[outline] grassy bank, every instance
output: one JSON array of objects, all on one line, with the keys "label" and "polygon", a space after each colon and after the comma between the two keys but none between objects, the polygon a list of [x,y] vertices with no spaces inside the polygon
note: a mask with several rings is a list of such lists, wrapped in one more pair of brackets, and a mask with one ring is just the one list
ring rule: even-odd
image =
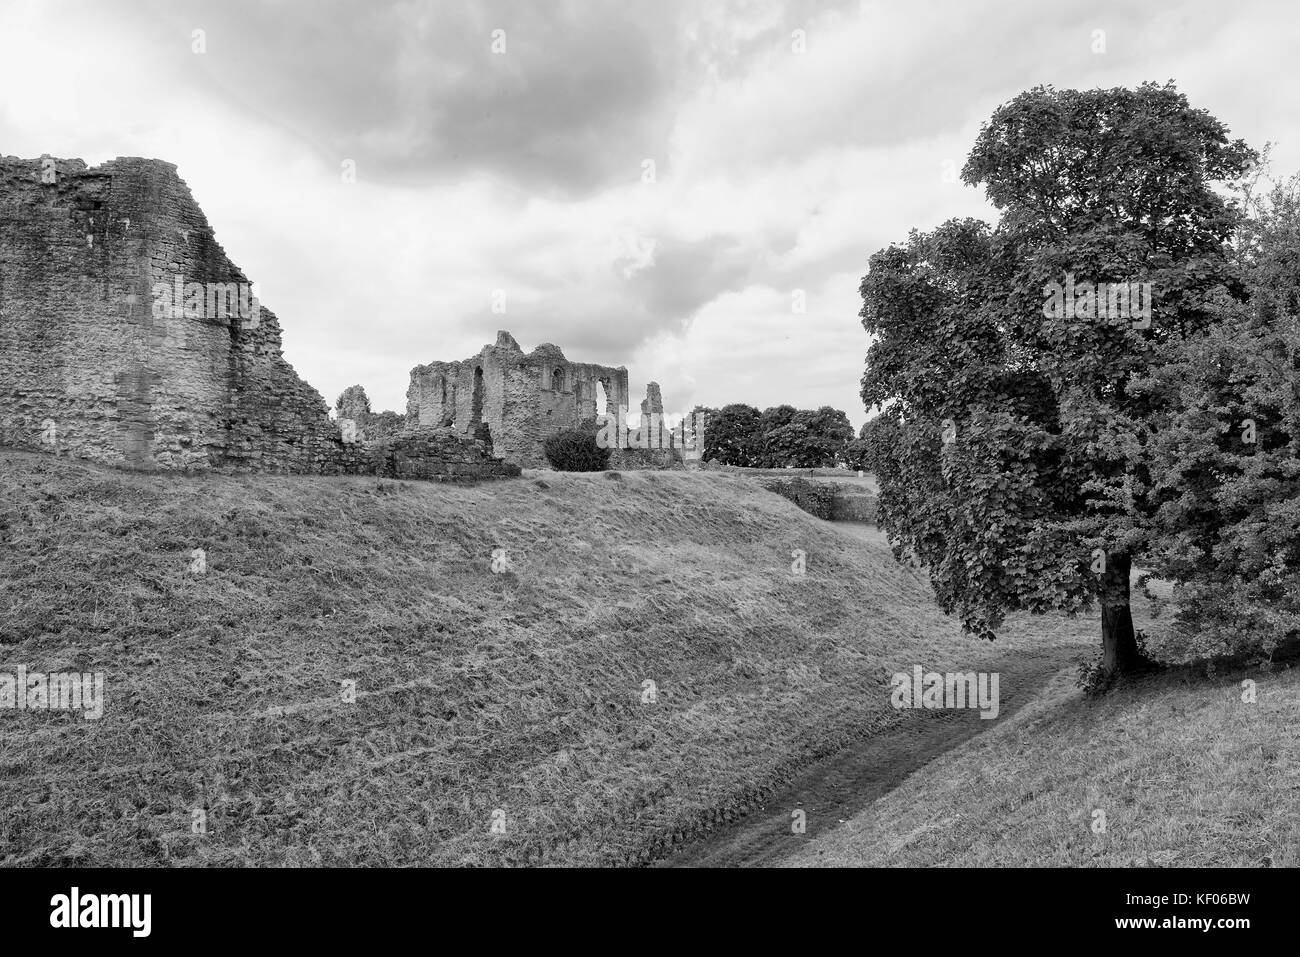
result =
[{"label": "grassy bank", "polygon": [[[724,474],[547,475],[470,488],[358,478],[136,475],[34,454],[0,453],[0,670],[105,672],[107,708],[98,722],[51,711],[0,711],[0,864],[246,864],[635,863],[755,799],[796,765],[899,719],[889,704],[888,675],[916,665],[978,671],[992,652],[937,614],[924,584],[888,556],[748,481]],[[806,575],[792,574],[793,549],[805,552]],[[197,810],[206,814],[205,833],[193,834]],[[195,572],[195,549],[203,549],[207,569]]]},{"label": "grassy bank", "polygon": [[[1066,674],[1028,708],[935,760],[835,831],[807,844],[791,862],[795,866],[1298,866],[1300,856],[1300,674],[1293,669],[1270,675],[1255,670],[1207,679],[1168,675],[1117,690],[1099,701],[1085,698]],[[1245,680],[1256,682],[1254,703],[1243,701]]]}]

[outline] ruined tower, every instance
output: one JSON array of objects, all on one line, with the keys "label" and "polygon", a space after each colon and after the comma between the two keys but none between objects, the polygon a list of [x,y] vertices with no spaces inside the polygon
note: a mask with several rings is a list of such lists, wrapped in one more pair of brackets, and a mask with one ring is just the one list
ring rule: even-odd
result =
[{"label": "ruined tower", "polygon": [[484,346],[478,355],[469,359],[416,366],[410,374],[406,421],[409,427],[450,427],[465,435],[489,439],[495,455],[525,467],[546,467],[544,445],[546,437],[594,420],[600,412],[628,409],[628,369],[568,361],[559,347],[547,342],[526,354],[509,332],[499,331],[495,344]]}]

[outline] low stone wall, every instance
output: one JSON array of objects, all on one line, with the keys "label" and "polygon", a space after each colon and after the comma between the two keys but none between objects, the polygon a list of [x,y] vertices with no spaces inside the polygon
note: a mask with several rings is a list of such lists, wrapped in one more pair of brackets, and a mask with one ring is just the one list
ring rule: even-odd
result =
[{"label": "low stone wall", "polygon": [[876,522],[878,513],[876,496],[860,487],[849,484],[834,483],[836,494],[832,514],[832,521],[845,521]]},{"label": "low stone wall", "polygon": [[371,471],[377,475],[396,478],[460,482],[468,482],[517,477],[521,475],[520,467],[491,456],[483,441],[465,439],[448,429],[406,432],[368,444]]},{"label": "low stone wall", "polygon": [[789,479],[764,479],[759,481],[762,487],[788,499],[805,511],[825,520],[832,520],[835,506],[836,490],[832,484],[815,482],[800,478]]},{"label": "low stone wall", "polygon": [[686,463],[680,451],[675,449],[616,449],[611,450],[609,469],[621,471],[686,469]]},{"label": "low stone wall", "polygon": [[758,483],[764,488],[788,499],[805,511],[827,521],[856,521],[875,522],[877,513],[875,496],[861,487],[853,484],[818,481],[795,477],[790,479],[778,478],[761,478]]}]

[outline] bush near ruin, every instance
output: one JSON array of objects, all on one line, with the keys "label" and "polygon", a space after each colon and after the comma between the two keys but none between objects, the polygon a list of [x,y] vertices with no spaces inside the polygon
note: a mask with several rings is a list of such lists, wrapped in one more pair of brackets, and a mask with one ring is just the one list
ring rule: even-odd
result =
[{"label": "bush near ruin", "polygon": [[544,442],[545,456],[553,469],[569,472],[588,472],[608,470],[611,450],[599,446],[596,439],[597,428],[593,423],[584,428],[564,431],[550,436]]}]

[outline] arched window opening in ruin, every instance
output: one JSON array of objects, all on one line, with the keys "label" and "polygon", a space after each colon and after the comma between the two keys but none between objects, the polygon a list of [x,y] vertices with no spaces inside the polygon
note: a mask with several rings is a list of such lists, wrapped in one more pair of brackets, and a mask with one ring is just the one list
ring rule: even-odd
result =
[{"label": "arched window opening in ruin", "polygon": [[564,370],[561,368],[555,368],[552,373],[552,388],[556,391],[564,391]]},{"label": "arched window opening in ruin", "polygon": [[445,377],[440,376],[436,381],[436,388],[439,394],[441,403],[445,405],[447,397]]},{"label": "arched window opening in ruin", "polygon": [[596,398],[596,416],[602,416],[608,414],[607,380],[603,379],[598,379],[596,385],[597,385]]},{"label": "arched window opening in ruin", "polygon": [[482,411],[484,391],[483,372],[482,367],[475,367],[471,409],[471,429],[482,423]]}]

